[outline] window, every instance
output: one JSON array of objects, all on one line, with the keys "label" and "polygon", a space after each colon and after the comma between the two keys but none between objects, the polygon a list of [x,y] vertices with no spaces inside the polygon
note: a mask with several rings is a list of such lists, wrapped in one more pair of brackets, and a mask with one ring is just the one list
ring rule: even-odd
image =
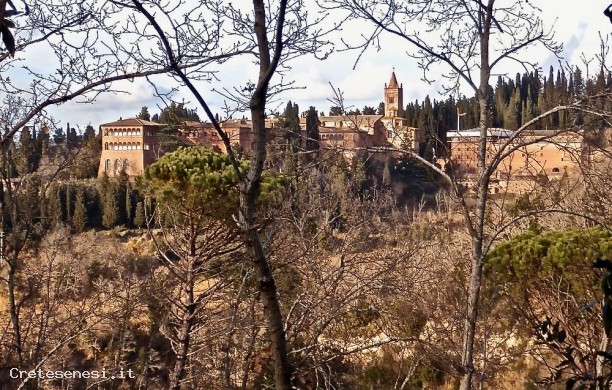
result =
[{"label": "window", "polygon": [[114,167],[115,173],[116,173],[120,172],[121,168],[121,167],[120,163],[121,164],[119,159],[116,159],[115,162]]},{"label": "window", "polygon": [[127,171],[127,170],[129,166],[129,160],[127,159],[125,159],[123,164],[123,168]]},{"label": "window", "polygon": [[556,168],[556,167],[552,169],[553,174],[554,173],[558,173],[560,172],[559,168]]},{"label": "window", "polygon": [[394,103],[395,100],[393,96],[389,96],[388,98],[388,102],[390,103]]},{"label": "window", "polygon": [[387,137],[389,138],[393,138],[393,132],[392,130],[388,130],[387,133]]},{"label": "window", "polygon": [[104,132],[104,136],[108,136],[109,134],[109,133],[108,129],[105,129]]},{"label": "window", "polygon": [[144,150],[149,150],[149,144],[144,144]]},{"label": "window", "polygon": [[104,150],[108,150],[108,142],[106,142],[104,148]]},{"label": "window", "polygon": [[105,163],[105,172],[110,172],[111,168],[111,160],[109,159],[107,159]]}]

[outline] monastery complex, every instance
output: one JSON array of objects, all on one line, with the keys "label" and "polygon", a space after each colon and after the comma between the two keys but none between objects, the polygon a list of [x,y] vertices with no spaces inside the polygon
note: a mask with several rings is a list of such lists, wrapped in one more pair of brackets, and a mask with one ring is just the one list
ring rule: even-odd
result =
[{"label": "monastery complex", "polygon": [[[419,143],[419,134],[418,129],[406,126],[407,121],[403,116],[403,88],[393,72],[389,84],[385,84],[384,91],[385,115],[363,115],[323,116],[319,117],[320,149],[338,149],[348,158],[360,152],[366,153],[366,149],[392,147],[418,151]],[[104,124],[100,126],[103,148],[98,173],[99,177],[104,173],[110,176],[116,176],[123,168],[131,176],[142,175],[146,167],[158,159],[164,153],[161,149],[161,130],[165,125],[139,119],[133,118]],[[187,121],[179,131],[183,140],[188,144],[203,145],[226,154],[226,147],[211,123]],[[230,139],[232,145],[248,154],[251,150],[252,136],[252,123],[248,120],[237,120],[229,119],[219,123]],[[306,118],[302,117],[300,121],[302,144],[306,139]],[[266,127],[271,130],[279,126],[279,119],[266,119]],[[376,153],[380,159],[385,157],[386,153]]]},{"label": "monastery complex", "polygon": [[[403,88],[393,71],[389,83],[384,85],[384,115],[358,115],[320,116],[318,126],[321,150],[335,149],[350,158],[369,149],[375,158],[383,161],[389,153],[398,156],[397,149],[410,150],[418,153],[421,140],[419,129],[407,126],[403,108]],[[494,193],[504,188],[510,179],[559,176],[575,170],[584,147],[581,133],[538,130],[525,131],[518,138],[513,131],[502,129],[488,129],[487,159],[493,157],[504,143],[510,141],[509,147],[502,152],[505,157],[495,171],[493,189]],[[123,168],[131,176],[142,175],[146,167],[157,160],[164,153],[161,149],[161,130],[166,125],[133,118],[104,124],[100,126],[103,147],[98,174],[116,176]],[[480,133],[479,128],[465,131],[450,131],[447,135],[447,156],[436,161],[446,170],[452,165],[454,173],[467,180],[475,175],[477,170],[477,144]],[[226,154],[225,146],[211,123],[187,121],[179,130],[181,139],[188,144],[203,145]],[[221,129],[226,132],[233,146],[248,154],[251,150],[252,136],[252,126],[251,121],[230,119],[220,122]],[[301,117],[300,122],[302,144],[305,145],[306,133],[306,117]],[[266,127],[271,130],[279,127],[279,118],[266,119]]]}]

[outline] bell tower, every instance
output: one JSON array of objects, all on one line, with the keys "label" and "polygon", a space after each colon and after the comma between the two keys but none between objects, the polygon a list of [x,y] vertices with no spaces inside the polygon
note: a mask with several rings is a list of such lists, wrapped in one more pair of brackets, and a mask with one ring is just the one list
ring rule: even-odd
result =
[{"label": "bell tower", "polygon": [[384,95],[385,117],[399,117],[403,116],[403,85],[398,84],[398,83],[394,70],[393,70],[389,84],[385,84]]}]

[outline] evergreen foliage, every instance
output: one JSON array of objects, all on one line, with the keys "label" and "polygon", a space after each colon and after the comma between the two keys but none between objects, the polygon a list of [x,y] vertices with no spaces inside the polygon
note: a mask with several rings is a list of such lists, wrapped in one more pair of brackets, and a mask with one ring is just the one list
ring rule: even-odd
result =
[{"label": "evergreen foliage", "polygon": [[85,196],[85,190],[80,186],[77,190],[74,202],[74,213],[72,219],[72,225],[76,233],[81,233],[86,229],[88,221],[87,212],[87,206]]},{"label": "evergreen foliage", "polygon": [[283,135],[283,139],[290,145],[293,151],[300,143],[300,126],[299,109],[298,105],[288,101],[287,105],[285,109],[281,118],[281,127]]},{"label": "evergreen foliage", "polygon": [[306,151],[318,151],[320,147],[320,136],[318,128],[318,115],[315,107],[311,106],[308,111],[306,115],[306,138],[307,136],[306,145]]},{"label": "evergreen foliage", "polygon": [[66,139],[66,135],[62,127],[57,127],[54,132],[53,137],[53,142],[58,145],[64,143]]},{"label": "evergreen foliage", "polygon": [[561,275],[564,284],[575,297],[583,297],[585,289],[593,286],[585,285],[584,278],[590,276],[590,266],[595,256],[612,257],[612,235],[609,231],[599,228],[594,228],[585,231],[576,229],[543,232],[531,231],[517,236],[506,242],[497,245],[487,256],[485,269],[499,282],[507,283],[513,289],[536,288],[538,281],[556,275]]},{"label": "evergreen foliage", "polygon": [[85,128],[85,130],[83,134],[83,141],[86,142],[96,137],[96,133],[95,130],[91,124],[88,124]]},{"label": "evergreen foliage", "polygon": [[135,212],[133,223],[135,227],[140,228],[144,227],[146,223],[143,201],[139,202],[137,202]]},{"label": "evergreen foliage", "polygon": [[[236,211],[238,206],[238,182],[230,160],[227,155],[217,153],[203,147],[190,147],[180,148],[176,151],[165,155],[146,169],[141,188],[151,195],[161,204],[174,204],[181,207],[202,212],[201,205],[206,205],[206,210],[214,210],[216,217],[225,218]],[[264,175],[260,188],[259,200],[263,202],[267,201],[284,186],[285,180],[281,177]],[[246,173],[249,165],[247,161],[240,161],[240,171]]]},{"label": "evergreen foliage", "polygon": [[[182,125],[186,121],[201,121],[195,109],[189,109],[185,107],[183,103],[178,103],[172,102],[171,104],[163,109],[162,110],[159,116],[159,122],[165,124],[169,126],[178,126]],[[142,110],[140,114],[143,114]]]},{"label": "evergreen foliage", "polygon": [[136,118],[148,121],[151,121],[151,117],[149,113],[148,108],[147,106],[143,106],[140,111]]}]

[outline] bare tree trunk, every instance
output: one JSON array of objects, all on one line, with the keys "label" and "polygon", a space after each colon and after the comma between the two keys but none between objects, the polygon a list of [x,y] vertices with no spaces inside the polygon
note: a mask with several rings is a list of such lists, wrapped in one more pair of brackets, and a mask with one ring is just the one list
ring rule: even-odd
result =
[{"label": "bare tree trunk", "polygon": [[[17,354],[18,360],[21,365],[23,364],[22,344],[20,326],[19,316],[17,310],[15,291],[15,269],[14,264],[10,264],[9,267],[7,281],[9,310],[14,339],[14,347]],[[2,257],[4,257],[4,253],[3,251]]]},{"label": "bare tree trunk", "polygon": [[474,348],[475,336],[479,312],[479,303],[482,284],[484,227],[490,175],[487,169],[487,151],[489,112],[487,104],[487,95],[489,87],[490,70],[489,53],[489,38],[493,7],[493,0],[489,0],[487,8],[479,10],[480,38],[480,85],[477,93],[480,107],[480,118],[479,122],[480,134],[478,149],[478,198],[475,213],[475,228],[472,232],[472,250],[471,269],[466,318],[465,320],[462,347],[461,365],[463,370],[460,385],[460,390],[470,390],[472,386],[472,379],[475,371],[474,362]]},{"label": "bare tree trunk", "polygon": [[[275,363],[274,376],[277,390],[291,390],[291,368],[288,357],[288,349],[284,327],[284,323],[274,277],[264,248],[255,224],[256,200],[266,155],[265,112],[265,94],[267,90],[267,88],[256,90],[251,100],[251,110],[254,138],[251,165],[246,182],[242,182],[241,201],[242,217],[241,223],[246,243],[252,258],[259,281],[258,287],[266,319],[271,346],[272,357]],[[263,76],[263,72],[260,76],[260,83]]]},{"label": "bare tree trunk", "polygon": [[185,297],[183,313],[182,314],[180,327],[177,336],[178,344],[176,352],[176,361],[171,376],[169,388],[173,390],[179,390],[182,382],[185,376],[187,360],[190,346],[190,337],[193,325],[196,306],[194,298],[194,293],[195,279],[193,269],[194,262],[190,261],[188,265],[189,270],[187,282],[185,285]]},{"label": "bare tree trunk", "polygon": [[253,0],[253,32],[256,38],[258,52],[259,70],[258,80],[251,96],[250,105],[253,134],[252,154],[248,173],[244,175],[241,171],[227,134],[223,131],[200,93],[179,65],[166,35],[151,13],[146,10],[138,0],[132,0],[135,8],[143,14],[155,28],[161,40],[173,70],[191,91],[202,107],[223,141],[240,184],[239,226],[259,279],[259,290],[266,319],[275,367],[275,389],[280,390],[291,390],[291,376],[292,372],[288,357],[288,349],[276,284],[265,249],[259,235],[256,221],[257,201],[266,154],[265,111],[270,82],[280,62],[284,47],[283,34],[288,0],[280,0],[275,29],[273,51],[268,36],[266,6],[271,4],[262,0]]},{"label": "bare tree trunk", "polygon": [[[605,358],[602,356],[597,356],[596,361],[595,373],[596,387],[597,390],[604,390],[608,388],[605,383],[604,372],[604,368]],[[608,344],[609,340],[608,336],[605,332],[599,346],[599,351],[607,352]]]}]

